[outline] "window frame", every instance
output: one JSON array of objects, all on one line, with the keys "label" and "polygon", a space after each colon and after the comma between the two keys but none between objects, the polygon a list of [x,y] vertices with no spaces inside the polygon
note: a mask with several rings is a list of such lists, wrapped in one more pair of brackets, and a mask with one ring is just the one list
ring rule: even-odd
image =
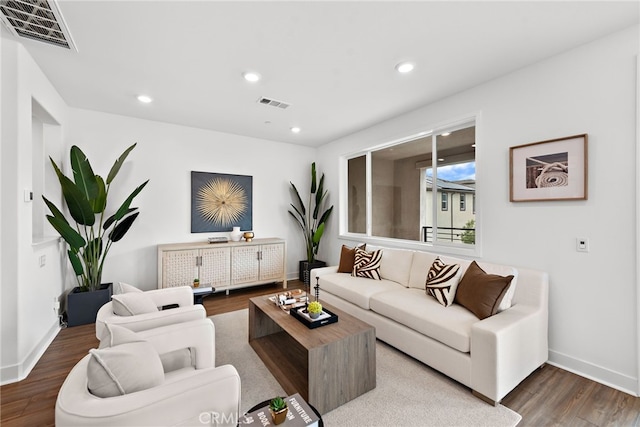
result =
[{"label": "window frame", "polygon": [[[479,194],[478,173],[480,169],[478,159],[478,147],[481,147],[480,140],[481,114],[465,116],[459,120],[436,126],[432,130],[415,132],[406,137],[368,147],[339,157],[340,167],[340,179],[339,196],[341,203],[339,211],[339,239],[350,241],[354,244],[365,242],[373,245],[420,250],[436,250],[441,253],[466,256],[478,257],[482,256],[481,235],[481,218],[479,205],[476,205],[476,195]],[[436,238],[436,229],[432,232],[434,239],[428,242],[372,235],[372,196],[371,157],[373,152],[413,141],[420,138],[431,137],[432,141],[432,159],[429,163],[433,171],[432,180],[436,183],[438,166],[437,145],[437,140],[441,133],[463,129],[469,127],[475,127],[475,154],[474,159],[476,171],[476,183],[472,204],[475,223],[476,240],[474,245],[448,242]],[[348,161],[361,156],[366,156],[366,233],[354,233],[348,231],[348,202],[349,198],[348,183]],[[439,208],[438,191],[433,191],[432,196],[434,201],[438,201],[438,203],[432,203],[432,214],[435,219]]]}]

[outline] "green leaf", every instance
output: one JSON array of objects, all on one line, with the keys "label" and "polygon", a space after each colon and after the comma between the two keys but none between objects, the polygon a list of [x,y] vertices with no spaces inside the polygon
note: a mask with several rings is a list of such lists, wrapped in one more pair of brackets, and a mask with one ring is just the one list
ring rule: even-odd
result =
[{"label": "green leaf", "polygon": [[77,254],[71,250],[69,250],[68,253],[68,257],[73,268],[74,272],[77,276],[81,276],[84,272],[83,266],[81,261]]},{"label": "green leaf", "polygon": [[131,226],[139,214],[139,212],[132,215],[125,218],[116,225],[109,235],[110,240],[114,242],[121,240],[128,231]]},{"label": "green leaf", "polygon": [[327,221],[331,214],[333,209],[333,206],[330,207],[330,208],[325,211],[319,221],[319,224],[323,224]]},{"label": "green leaf", "polygon": [[93,209],[96,214],[103,212],[105,210],[107,202],[107,196],[105,184],[103,179],[98,175],[95,176],[97,187],[97,193],[95,197],[92,201]]},{"label": "green leaf", "polygon": [[323,223],[319,225],[313,236],[313,240],[314,246],[317,246],[318,245],[324,232],[325,224]]},{"label": "green leaf", "polygon": [[122,165],[131,151],[132,151],[138,143],[135,143],[126,149],[120,157],[116,160],[111,169],[107,177],[106,183],[109,184],[111,183],[118,173]]},{"label": "green leaf", "polygon": [[74,229],[73,229],[65,219],[61,219],[58,217],[47,215],[46,217],[49,222],[60,235],[75,252],[76,252],[86,244],[85,239]]},{"label": "green leaf", "polygon": [[70,158],[73,175],[76,186],[81,190],[87,200],[91,202],[95,199],[98,193],[98,186],[95,175],[89,161],[80,148],[74,145],[70,151]]},{"label": "green leaf", "polygon": [[301,228],[304,233],[305,227],[303,223],[300,218],[296,216],[293,212],[289,210],[289,214],[293,217]]},{"label": "green leaf", "polygon": [[83,192],[76,186],[74,182],[64,175],[53,160],[50,158],[55,171],[58,177],[61,187],[64,199],[67,204],[70,213],[73,219],[78,223],[82,225],[92,226],[95,222],[95,216],[92,207]]},{"label": "green leaf", "polygon": [[313,162],[311,168],[311,191],[310,189],[311,194],[314,194],[316,191],[316,171],[315,162]]},{"label": "green leaf", "polygon": [[[116,215],[114,214],[108,218],[105,222],[103,226],[103,229],[106,231],[116,220]],[[133,208],[129,208],[126,213],[125,216],[130,213],[135,211],[139,208],[135,207]]]},{"label": "green leaf", "polygon": [[[301,216],[307,215],[306,214],[306,210],[298,191],[295,185],[291,182],[289,183],[294,191],[294,192],[302,213]],[[298,211],[298,209],[295,210]]]},{"label": "green leaf", "polygon": [[53,215],[55,217],[67,223],[68,225],[68,222],[66,218],[62,212],[50,201],[44,196],[42,196],[43,199],[45,203]]},{"label": "green leaf", "polygon": [[324,174],[323,174],[320,180],[317,192],[316,193],[315,202],[315,206],[313,214],[313,218],[317,220],[318,216],[319,210],[322,206],[323,201],[328,192],[323,191]]},{"label": "green leaf", "polygon": [[150,180],[147,180],[133,191],[116,212],[115,217],[116,221],[120,220],[126,215],[133,200],[142,190],[147,184]]}]

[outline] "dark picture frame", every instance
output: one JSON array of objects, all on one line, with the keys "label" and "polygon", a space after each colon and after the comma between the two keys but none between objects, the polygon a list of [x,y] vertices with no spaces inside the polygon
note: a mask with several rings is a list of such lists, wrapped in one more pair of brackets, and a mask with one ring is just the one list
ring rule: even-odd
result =
[{"label": "dark picture frame", "polygon": [[252,176],[191,171],[191,233],[218,232],[230,232],[234,226],[239,226],[241,230],[252,230]]},{"label": "dark picture frame", "polygon": [[567,137],[548,140],[510,147],[510,171],[509,175],[510,183],[510,202],[566,200],[588,200],[588,134],[580,134]]}]

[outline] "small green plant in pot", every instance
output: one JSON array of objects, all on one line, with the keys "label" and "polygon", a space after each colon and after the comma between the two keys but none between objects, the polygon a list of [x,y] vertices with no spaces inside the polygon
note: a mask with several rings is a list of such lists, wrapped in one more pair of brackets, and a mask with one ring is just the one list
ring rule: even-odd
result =
[{"label": "small green plant in pot", "polygon": [[314,301],[308,304],[307,310],[311,318],[315,318],[319,317],[322,312],[322,306],[318,301]]},{"label": "small green plant in pot", "polygon": [[273,421],[276,425],[280,424],[286,420],[287,413],[288,411],[288,407],[285,400],[281,397],[275,397],[270,401],[269,408]]}]

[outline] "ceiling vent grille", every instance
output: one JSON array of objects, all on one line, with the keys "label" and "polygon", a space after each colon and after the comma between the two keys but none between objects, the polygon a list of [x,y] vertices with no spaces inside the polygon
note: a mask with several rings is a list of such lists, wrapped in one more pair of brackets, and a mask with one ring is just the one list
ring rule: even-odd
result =
[{"label": "ceiling vent grille", "polygon": [[276,107],[281,109],[285,109],[289,107],[291,104],[281,101],[279,101],[263,97],[256,101],[261,104]]},{"label": "ceiling vent grille", "polygon": [[51,44],[69,49],[77,50],[62,16],[54,0],[0,0],[0,8],[2,20],[12,33],[19,37],[23,37]]}]

